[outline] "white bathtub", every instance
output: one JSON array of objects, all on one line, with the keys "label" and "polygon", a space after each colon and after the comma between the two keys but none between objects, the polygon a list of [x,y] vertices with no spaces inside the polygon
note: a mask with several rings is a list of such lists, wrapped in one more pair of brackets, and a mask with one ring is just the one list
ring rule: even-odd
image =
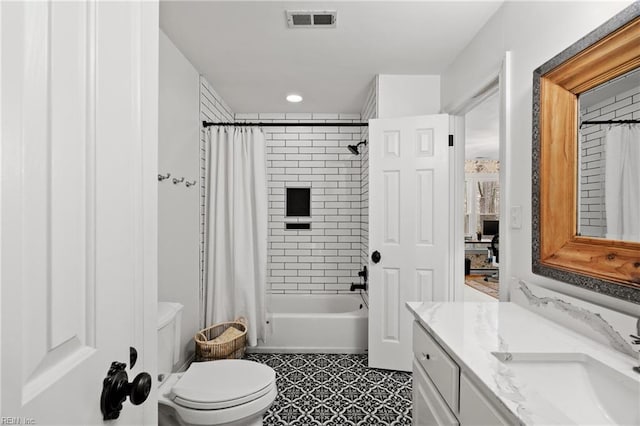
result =
[{"label": "white bathtub", "polygon": [[260,342],[258,346],[253,348],[247,348],[251,352],[285,352],[338,353],[364,353],[367,348],[368,336],[368,309],[359,295],[301,295],[271,294],[267,298],[267,309],[270,313],[265,342]]}]

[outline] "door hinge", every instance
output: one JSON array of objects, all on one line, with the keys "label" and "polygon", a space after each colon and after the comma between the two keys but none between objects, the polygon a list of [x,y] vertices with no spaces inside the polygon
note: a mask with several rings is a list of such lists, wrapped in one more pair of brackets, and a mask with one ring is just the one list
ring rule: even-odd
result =
[{"label": "door hinge", "polygon": [[454,135],[450,134],[448,140],[448,145],[451,146],[449,147],[454,146]]}]

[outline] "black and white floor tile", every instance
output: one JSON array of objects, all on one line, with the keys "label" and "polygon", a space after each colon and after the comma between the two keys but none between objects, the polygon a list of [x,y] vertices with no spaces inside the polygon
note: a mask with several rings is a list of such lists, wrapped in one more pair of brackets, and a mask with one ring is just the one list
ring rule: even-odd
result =
[{"label": "black and white floor tile", "polygon": [[367,355],[327,354],[247,354],[248,359],[266,364],[275,369],[279,396],[264,417],[264,426],[341,425],[411,425],[411,400],[412,378],[410,373],[372,369],[367,368]]}]

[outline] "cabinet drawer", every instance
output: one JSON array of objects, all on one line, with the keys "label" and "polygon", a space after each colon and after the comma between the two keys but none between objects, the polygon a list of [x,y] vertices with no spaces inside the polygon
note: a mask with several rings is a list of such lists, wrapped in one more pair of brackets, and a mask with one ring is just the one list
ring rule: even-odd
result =
[{"label": "cabinet drawer", "polygon": [[414,321],[413,326],[413,350],[418,363],[422,366],[435,385],[442,396],[454,412],[458,412],[459,405],[459,383],[460,371],[458,366],[446,353],[440,346],[418,323]]},{"label": "cabinet drawer", "polygon": [[439,393],[416,359],[413,360],[413,405],[412,422],[413,426],[449,426],[458,426],[459,423],[444,400]]},{"label": "cabinet drawer", "polygon": [[464,372],[460,378],[460,411],[459,418],[461,423],[471,425],[486,426],[509,425],[519,423],[514,419],[510,420],[491,404],[478,388],[471,382]]}]

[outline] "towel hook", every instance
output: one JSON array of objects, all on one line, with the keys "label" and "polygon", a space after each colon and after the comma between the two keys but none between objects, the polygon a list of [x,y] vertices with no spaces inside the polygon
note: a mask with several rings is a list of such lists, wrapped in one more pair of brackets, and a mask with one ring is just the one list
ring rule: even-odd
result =
[{"label": "towel hook", "polygon": [[173,178],[173,183],[176,184],[183,182],[186,179],[183,177],[179,178],[181,179],[175,178]]},{"label": "towel hook", "polygon": [[192,186],[196,184],[196,180],[192,180],[194,181],[189,182],[191,181],[186,181],[185,183],[186,187],[188,187]]},{"label": "towel hook", "polygon": [[171,173],[167,173],[166,175],[158,174],[158,181],[162,181],[169,178],[171,175]]}]

